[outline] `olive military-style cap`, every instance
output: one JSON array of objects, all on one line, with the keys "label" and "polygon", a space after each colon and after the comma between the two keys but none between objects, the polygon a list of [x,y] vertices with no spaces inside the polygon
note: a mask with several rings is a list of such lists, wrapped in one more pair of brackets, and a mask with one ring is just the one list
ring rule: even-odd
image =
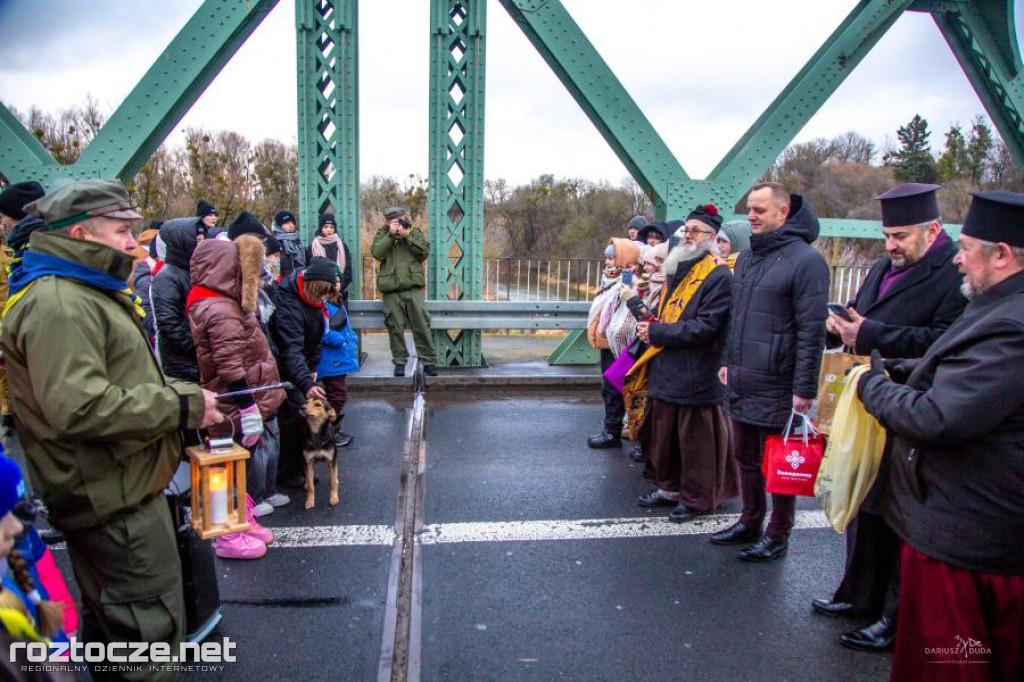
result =
[{"label": "olive military-style cap", "polygon": [[384,215],[385,219],[390,220],[401,217],[407,213],[403,207],[389,207],[384,210]]},{"label": "olive military-style cap", "polygon": [[92,217],[103,217],[132,220],[143,218],[133,208],[127,191],[121,182],[115,180],[81,179],[73,182],[25,206],[26,213],[42,219],[50,230],[60,229]]}]

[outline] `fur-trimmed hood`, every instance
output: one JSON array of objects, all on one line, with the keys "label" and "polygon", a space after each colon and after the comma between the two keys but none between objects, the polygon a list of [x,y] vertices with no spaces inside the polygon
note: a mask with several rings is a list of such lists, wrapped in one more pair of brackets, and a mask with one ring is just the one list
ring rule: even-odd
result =
[{"label": "fur-trimmed hood", "polygon": [[252,235],[242,235],[233,242],[221,240],[205,240],[196,248],[191,261],[191,278],[193,287],[200,286],[210,289],[238,301],[245,313],[257,313],[259,283],[263,267],[264,247],[259,238]]}]

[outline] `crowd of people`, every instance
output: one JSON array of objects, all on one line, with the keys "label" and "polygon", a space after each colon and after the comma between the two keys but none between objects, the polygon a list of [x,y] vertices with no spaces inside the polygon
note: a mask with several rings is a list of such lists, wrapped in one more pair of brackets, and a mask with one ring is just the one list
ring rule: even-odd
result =
[{"label": "crowd of people", "polygon": [[[858,399],[889,433],[881,470],[847,535],[846,572],[834,595],[811,604],[819,614],[870,621],[840,638],[847,647],[878,652],[895,646],[892,679],[1021,679],[1024,668],[1024,392],[1015,369],[1024,351],[1024,196],[1006,192],[975,193],[957,245],[942,226],[934,185],[904,184],[879,196],[887,254],[876,263],[853,300],[830,308],[828,267],[812,245],[819,233],[818,219],[803,198],[772,182],[749,191],[747,221],[726,222],[714,204],[697,205],[683,220],[650,223],[639,215],[605,247],[603,279],[590,311],[587,334],[605,369],[603,429],[587,441],[592,449],[617,448],[627,436],[652,488],[636,500],[641,507],[668,509],[667,521],[681,524],[715,513],[726,500],[741,497],[741,515],[733,525],[709,536],[714,545],[744,545],[738,558],[760,564],[786,557],[795,520],[795,497],[767,492],[762,464],[766,439],[781,433],[793,416],[812,414],[824,349],[837,346],[872,359],[856,389]],[[216,555],[231,560],[263,557],[274,533],[257,521],[290,501],[280,488],[302,486],[302,418],[306,399],[317,398],[334,408],[338,449],[354,442],[340,427],[348,397],[346,376],[359,368],[346,304],[353,259],[332,214],[322,214],[312,243],[303,245],[292,212],[277,212],[269,229],[247,211],[220,229],[215,206],[200,200],[195,216],[153,224],[136,238],[132,228],[140,218],[119,181],[77,180],[47,194],[39,183],[17,183],[0,192],[0,217],[8,251],[0,249],[0,270],[7,274],[0,333],[6,381],[0,385],[5,428],[15,427],[50,522],[65,540],[81,595],[81,639],[88,642],[182,641],[184,617],[182,574],[172,521],[163,497],[187,443],[201,434],[232,437],[252,453],[247,482],[249,530],[216,539]],[[15,464],[0,454],[0,556],[7,559],[0,604],[4,635],[36,641],[80,632],[66,589],[32,521],[37,512]],[[427,239],[394,207],[373,239],[396,376],[404,373],[408,353],[402,332],[409,325],[428,375],[436,358],[423,299]],[[955,661],[966,638],[979,666],[928,665]]]},{"label": "crowd of people", "polygon": [[[183,448],[206,438],[231,437],[251,453],[247,469],[246,531],[216,537],[213,552],[223,559],[259,559],[273,540],[273,532],[256,520],[291,502],[282,489],[306,486],[303,446],[306,401],[315,397],[331,407],[335,449],[349,446],[355,439],[340,428],[348,395],[346,376],[359,370],[356,337],[347,316],[348,289],[352,279],[352,253],[340,236],[334,214],[323,213],[310,243],[303,245],[293,212],[278,211],[268,230],[252,213],[242,212],[222,228],[215,205],[199,200],[195,216],[153,222],[136,237],[132,227],[141,219],[119,181],[77,180],[49,193],[37,182],[16,183],[0,193],[0,218],[6,243],[0,248],[4,381],[0,386],[5,429],[16,428],[35,489],[52,527],[46,541],[64,540],[81,594],[83,642],[182,641],[185,622],[181,570],[174,527],[163,495],[181,461]],[[430,250],[425,238],[398,207],[389,209],[374,242],[397,376],[409,360],[402,331],[410,324],[427,374],[435,374],[433,346],[423,300],[423,264]],[[28,579],[47,554],[41,535],[5,518],[0,524],[4,540],[37,541],[10,561],[12,579],[0,593],[0,617],[5,617],[3,595],[11,595],[32,627],[17,631],[28,638],[53,637],[78,624],[69,616],[53,628],[44,594],[65,588]],[[23,488],[8,503],[6,481],[22,481],[14,461],[0,457],[0,510],[32,504]]]},{"label": "crowd of people", "polygon": [[[776,183],[755,184],[747,196],[748,221],[725,223],[714,204],[697,205],[682,222],[650,223],[641,215],[628,222],[625,237],[608,241],[602,283],[590,309],[587,337],[601,356],[604,429],[587,440],[591,448],[619,448],[624,438],[637,441],[630,454],[653,487],[637,499],[639,507],[668,509],[667,522],[682,523],[714,513],[726,499],[741,497],[741,515],[733,525],[709,536],[714,545],[744,545],[738,559],[758,564],[786,556],[795,520],[795,496],[766,492],[764,465],[766,439],[782,433],[794,415],[813,416],[823,352],[832,347],[871,358],[871,368],[856,385],[857,396],[888,433],[880,471],[846,536],[847,558],[843,580],[832,597],[813,600],[813,611],[827,616],[863,618],[868,624],[840,636],[843,646],[864,651],[894,650],[892,679],[1023,679],[1024,671],[1024,391],[1017,375],[1024,352],[1024,196],[1007,192],[976,192],[957,246],[943,227],[936,195],[939,185],[906,183],[878,196],[887,253],[871,269],[852,302],[829,306],[830,277],[824,258],[811,246],[819,234],[819,221],[804,199]],[[985,665],[928,665],[962,663],[966,655]]]}]

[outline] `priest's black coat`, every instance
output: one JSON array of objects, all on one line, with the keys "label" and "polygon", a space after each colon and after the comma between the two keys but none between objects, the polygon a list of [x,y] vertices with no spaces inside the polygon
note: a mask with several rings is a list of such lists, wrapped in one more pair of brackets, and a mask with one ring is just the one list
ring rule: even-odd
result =
[{"label": "priest's black coat", "polygon": [[[967,303],[959,289],[962,278],[953,260],[958,250],[950,240],[931,250],[881,297],[878,294],[883,277],[891,269],[891,259],[886,256],[877,261],[871,269],[853,301],[848,303],[865,319],[858,334],[855,351],[864,356],[876,349],[886,358],[920,358],[942,333],[959,317]],[[826,342],[831,347],[842,344],[840,336],[829,334]]]},{"label": "priest's black coat", "polygon": [[861,392],[864,405],[888,431],[892,443],[891,496],[885,519],[905,542],[929,557],[969,570],[1013,574],[1024,574],[1024,382],[1020,381],[1024,352],[1024,271],[993,287],[968,305],[963,314],[921,359],[904,363],[913,367],[904,386],[880,377],[869,377]]}]

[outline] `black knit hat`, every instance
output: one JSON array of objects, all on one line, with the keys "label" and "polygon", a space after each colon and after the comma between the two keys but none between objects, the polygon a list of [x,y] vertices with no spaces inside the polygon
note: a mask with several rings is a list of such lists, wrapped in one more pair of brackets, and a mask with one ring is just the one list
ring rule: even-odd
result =
[{"label": "black knit hat", "polygon": [[263,225],[256,219],[254,215],[246,211],[242,211],[236,218],[232,224],[228,227],[228,238],[233,241],[243,234],[252,234],[257,236],[263,241],[267,236],[267,232]]},{"label": "black knit hat", "polygon": [[281,242],[272,235],[268,235],[264,241],[265,251],[267,255],[272,255],[281,252]]},{"label": "black knit hat", "polygon": [[20,220],[25,217],[26,213],[23,209],[28,204],[45,195],[45,190],[40,183],[33,181],[12,184],[0,193],[0,212],[16,220]]},{"label": "black knit hat", "polygon": [[709,203],[704,205],[699,205],[688,214],[686,221],[693,220],[701,221],[713,229],[717,232],[722,226],[723,220],[717,208],[714,204]]},{"label": "black knit hat", "polygon": [[337,268],[334,262],[324,257],[317,256],[312,258],[310,262],[304,270],[304,280],[308,282],[311,281],[320,281],[334,283],[337,276]]},{"label": "black knit hat", "polygon": [[281,210],[274,216],[274,224],[280,227],[288,222],[296,223],[297,222],[293,214],[287,210]]},{"label": "black knit hat", "polygon": [[151,220],[148,229],[152,229],[159,230],[162,225],[163,225],[164,221],[160,220]]},{"label": "black knit hat", "polygon": [[197,205],[197,217],[202,218],[208,215],[217,215],[217,210],[213,205],[204,200],[200,200]]},{"label": "black knit hat", "polygon": [[319,216],[318,229],[322,229],[324,225],[328,224],[333,225],[337,230],[337,223],[334,214],[330,213],[324,213]]}]

